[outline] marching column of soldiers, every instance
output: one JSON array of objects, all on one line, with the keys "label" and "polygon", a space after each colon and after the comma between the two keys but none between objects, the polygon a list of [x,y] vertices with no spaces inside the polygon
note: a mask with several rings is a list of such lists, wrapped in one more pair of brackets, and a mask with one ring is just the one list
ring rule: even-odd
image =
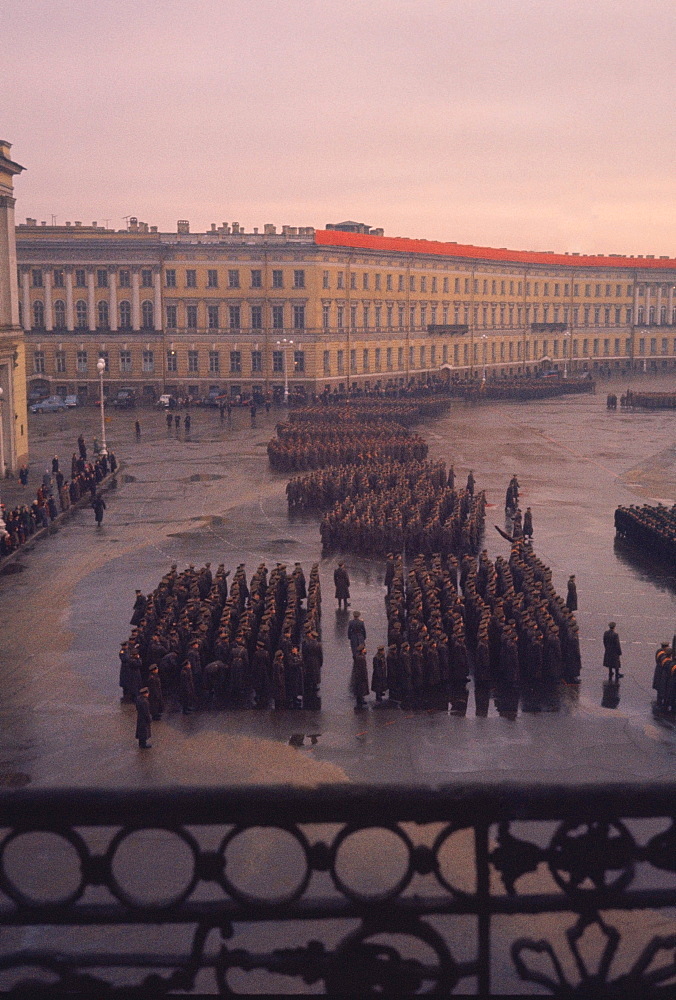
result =
[{"label": "marching column of soldiers", "polygon": [[270,440],[267,447],[270,466],[277,471],[299,471],[336,465],[349,464],[363,465],[377,461],[395,460],[402,462],[413,460],[421,461],[426,458],[428,446],[420,435],[409,432],[400,425],[376,424],[364,427],[336,429],[335,421],[306,430],[282,425],[278,426],[278,438]]},{"label": "marching column of soldiers", "polygon": [[647,548],[662,557],[676,561],[676,504],[670,507],[660,504],[656,506],[645,505],[641,507],[633,505],[626,507],[617,507],[614,518],[616,533],[642,548]]},{"label": "marching column of soldiers", "polygon": [[269,573],[264,563],[259,566],[248,584],[244,564],[237,567],[228,592],[227,573],[222,563],[213,576],[209,562],[199,570],[192,565],[179,574],[175,564],[147,598],[138,591],[132,618],[133,631],[120,650],[120,682],[125,700],[134,701],[143,687],[148,685],[153,719],[161,716],[166,695],[177,699],[185,715],[200,708],[297,708],[318,705],[323,656],[320,638],[321,598],[318,564],[313,565],[308,582],[298,562],[290,573],[280,562]]},{"label": "marching column of soldiers", "polygon": [[537,690],[563,682],[577,684],[581,668],[578,627],[572,611],[554,590],[550,571],[523,540],[514,541],[508,561],[499,556],[493,564],[484,549],[478,561],[466,554],[461,561],[436,553],[430,558],[418,555],[405,577],[402,557],[389,555],[386,569],[388,636],[385,677],[390,699],[407,707],[445,708],[450,702],[454,711],[466,710],[467,692],[466,685],[473,665],[478,714],[486,714],[490,689],[497,688],[506,704],[512,703],[520,688],[535,696]]},{"label": "marching column of soldiers", "polygon": [[635,392],[629,389],[626,394],[620,396],[620,407],[625,408],[668,409],[676,409],[676,393],[646,392]]}]

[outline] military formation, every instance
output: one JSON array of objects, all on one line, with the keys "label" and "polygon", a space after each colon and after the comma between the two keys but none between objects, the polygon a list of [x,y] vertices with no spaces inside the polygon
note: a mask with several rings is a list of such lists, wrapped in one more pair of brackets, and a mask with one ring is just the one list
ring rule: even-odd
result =
[{"label": "military formation", "polygon": [[270,467],[278,471],[299,471],[346,464],[364,465],[377,461],[421,461],[426,458],[428,447],[421,437],[398,424],[381,423],[365,426],[355,424],[337,428],[335,421],[326,419],[324,423],[317,423],[304,429],[297,425],[279,425],[277,429],[278,437],[270,441],[267,448]]},{"label": "military formation", "polygon": [[[412,708],[465,708],[470,671],[474,675],[478,714],[486,714],[491,690],[507,696],[566,683],[579,683],[581,664],[578,628],[573,612],[553,588],[551,570],[535,555],[530,544],[521,539],[513,543],[509,559],[490,560],[485,549],[477,560],[470,556],[445,558],[441,553],[416,556],[407,572],[401,555],[388,554],[385,574],[388,641],[383,673],[381,661],[373,664],[371,690],[381,697],[388,691],[390,700]],[[357,683],[362,672],[360,663],[353,667],[354,695],[363,699],[363,685]]]},{"label": "military formation", "polygon": [[670,507],[659,504],[655,506],[646,505],[640,506],[618,507],[615,512],[614,521],[617,535],[628,540],[643,549],[649,550],[661,558],[670,560],[676,564],[676,504]]},{"label": "military formation", "polygon": [[655,666],[652,686],[656,693],[656,708],[659,713],[673,716],[676,712],[676,656],[674,650],[676,643],[663,642],[655,655]]},{"label": "military formation", "polygon": [[184,714],[207,708],[298,708],[318,705],[323,656],[320,638],[321,598],[318,565],[313,565],[308,581],[299,562],[290,571],[280,562],[269,572],[262,562],[248,582],[244,564],[239,565],[230,584],[223,563],[213,575],[210,562],[198,569],[193,565],[179,573],[175,564],[149,596],[137,591],[131,622],[134,630],[121,648],[119,681],[125,701],[134,701],[145,719],[145,706],[139,708],[138,699],[149,698],[151,719],[160,718],[167,698],[179,704]]},{"label": "military formation", "polygon": [[636,392],[629,389],[626,393],[620,396],[620,404],[621,408],[630,409],[676,409],[676,393],[648,392]]},{"label": "military formation", "polygon": [[[64,475],[57,455],[52,460],[50,469],[46,469],[34,501],[30,504],[19,504],[7,512],[0,503],[0,511],[5,522],[5,533],[0,533],[0,558],[14,552],[39,530],[50,525],[59,515],[85,497],[90,496],[93,506],[98,498],[97,487],[108,474],[117,471],[117,461],[112,451],[107,455],[95,454],[92,461],[87,461],[87,449],[84,439],[81,434],[78,440],[78,453],[73,453],[69,479]],[[19,472],[20,483],[25,487],[28,481],[28,469],[24,465]]]}]

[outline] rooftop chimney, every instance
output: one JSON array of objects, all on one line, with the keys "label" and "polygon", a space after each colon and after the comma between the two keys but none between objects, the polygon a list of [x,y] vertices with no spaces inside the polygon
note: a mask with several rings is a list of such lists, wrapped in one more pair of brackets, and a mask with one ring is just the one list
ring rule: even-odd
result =
[{"label": "rooftop chimney", "polygon": [[190,228],[189,220],[177,220],[177,234],[189,234]]}]

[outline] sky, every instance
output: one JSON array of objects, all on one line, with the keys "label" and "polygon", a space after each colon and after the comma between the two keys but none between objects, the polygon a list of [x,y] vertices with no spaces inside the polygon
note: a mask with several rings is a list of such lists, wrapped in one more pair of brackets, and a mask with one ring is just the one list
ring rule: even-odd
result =
[{"label": "sky", "polygon": [[676,4],[671,0],[201,0],[0,0],[3,58],[0,133],[27,171],[16,180],[17,219],[93,222],[123,229],[128,215],[173,232],[178,219],[189,219],[193,232],[236,220],[248,230],[268,223],[319,227],[351,218],[385,230],[385,234],[521,249],[598,253],[676,254],[676,73]]}]

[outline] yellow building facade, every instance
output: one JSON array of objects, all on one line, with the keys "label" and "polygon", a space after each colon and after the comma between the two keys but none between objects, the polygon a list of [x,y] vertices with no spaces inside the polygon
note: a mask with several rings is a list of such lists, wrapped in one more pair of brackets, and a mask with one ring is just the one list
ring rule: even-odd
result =
[{"label": "yellow building facade", "polygon": [[30,390],[91,395],[97,391],[96,360],[105,358],[107,393],[131,385],[148,401],[162,392],[202,396],[215,389],[231,394],[282,394],[286,383],[291,392],[351,391],[355,386],[387,388],[445,373],[453,378],[487,378],[534,374],[544,367],[564,372],[672,369],[676,363],[676,261],[667,258],[591,257],[501,250],[331,230],[270,226],[246,234],[236,222],[193,235],[183,220],[175,233],[162,233],[132,218],[126,231],[116,232],[97,225],[48,226],[31,220],[17,228],[19,298],[27,348],[27,377]]}]

